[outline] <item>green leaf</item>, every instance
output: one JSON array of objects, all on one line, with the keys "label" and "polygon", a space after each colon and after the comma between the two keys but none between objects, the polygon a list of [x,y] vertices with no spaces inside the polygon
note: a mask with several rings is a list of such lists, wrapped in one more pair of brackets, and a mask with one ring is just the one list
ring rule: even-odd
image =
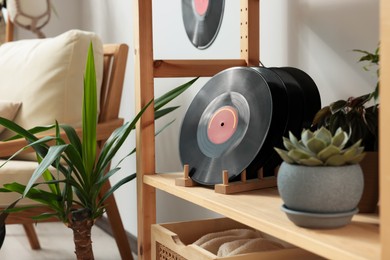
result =
[{"label": "green leaf", "polygon": [[330,144],[332,139],[332,135],[330,131],[324,127],[321,127],[321,128],[315,131],[314,133],[314,137],[323,141],[326,145]]},{"label": "green leaf", "polygon": [[316,126],[317,124],[320,127],[324,125],[327,118],[332,114],[329,106],[326,106],[318,111],[315,115],[313,120],[312,125]]},{"label": "green leaf", "polygon": [[297,162],[301,165],[312,166],[319,166],[323,165],[323,162],[320,160],[316,158],[312,157],[305,159],[301,159]]},{"label": "green leaf", "polygon": [[311,138],[311,139],[307,141],[307,146],[311,152],[315,155],[317,154],[325,148],[327,147],[327,145],[323,140],[315,138]]},{"label": "green leaf", "polygon": [[172,120],[166,124],[161,128],[157,131],[155,132],[155,136],[159,135],[159,134],[172,124],[175,120]]},{"label": "green leaf", "polygon": [[337,147],[333,145],[330,145],[322,150],[322,151],[317,154],[318,158],[323,161],[327,161],[327,159],[336,154],[340,154],[341,151],[342,150]]},{"label": "green leaf", "polygon": [[346,132],[345,132],[340,128],[337,129],[335,134],[332,138],[331,144],[335,146],[341,148],[339,149],[343,149],[345,145],[348,141],[348,136]]},{"label": "green leaf", "polygon": [[360,153],[362,154],[359,154],[352,158],[347,161],[349,165],[350,164],[356,164],[362,161],[364,158],[366,154],[364,153]]},{"label": "green leaf", "polygon": [[25,197],[37,179],[44,173],[46,169],[48,169],[55,160],[61,156],[62,152],[66,149],[68,145],[61,145],[59,146],[54,146],[50,147],[47,154],[42,161],[35,170],[30,179],[23,194],[23,197]]},{"label": "green leaf", "polygon": [[288,152],[286,151],[275,147],[274,150],[275,148],[275,150],[279,155],[282,159],[284,161],[291,164],[295,163],[295,161],[291,158],[288,156]]},{"label": "green leaf", "polygon": [[68,138],[70,143],[79,154],[82,155],[82,145],[80,140],[77,134],[75,129],[71,126],[70,125],[62,124],[60,127],[63,129],[66,134],[66,135]]},{"label": "green leaf", "polygon": [[299,162],[299,160],[303,159],[307,159],[313,156],[310,155],[310,154],[303,150],[298,149],[294,149],[292,150],[291,150],[287,153],[289,157],[293,159],[295,162]]},{"label": "green leaf", "polygon": [[113,194],[113,192],[126,183],[136,178],[136,173],[134,173],[122,179],[110,188],[103,196],[100,200],[98,204],[98,206],[102,205],[107,198],[111,195]]},{"label": "green leaf", "polygon": [[98,161],[96,165],[96,172],[100,172],[104,171],[111,161],[114,156],[127,138],[130,133],[142,115],[150,105],[154,101],[152,100],[144,107],[140,111],[131,122],[127,122],[122,126],[117,129],[113,132],[105,143],[103,147],[99,156]]},{"label": "green leaf", "polygon": [[[26,139],[29,143],[33,143],[39,139],[27,130],[15,123],[5,118],[0,117],[0,125],[2,125],[8,129],[18,134]],[[34,145],[31,145],[36,152],[43,157],[47,150],[47,148],[43,147],[40,145],[35,143]]]},{"label": "green leaf", "polygon": [[338,166],[345,165],[346,163],[346,161],[343,155],[339,154],[337,154],[332,156],[326,160],[325,165],[334,166]]},{"label": "green leaf", "polygon": [[176,107],[170,107],[163,109],[162,109],[155,111],[155,120],[156,120],[168,114],[169,113],[170,113],[180,107],[178,106],[174,106]]},{"label": "green leaf", "polygon": [[288,150],[290,150],[294,148],[295,148],[295,147],[288,138],[287,138],[283,136],[282,139],[283,139],[283,143],[284,147]]},{"label": "green leaf", "polygon": [[37,216],[33,216],[32,219],[38,221],[40,221],[52,218],[54,217],[59,218],[58,215],[58,213],[43,213]]},{"label": "green leaf", "polygon": [[340,100],[336,101],[330,104],[330,110],[332,114],[336,113],[345,108],[348,103],[347,101],[343,100]]},{"label": "green leaf", "polygon": [[301,135],[301,140],[306,147],[308,142],[308,141],[313,138],[313,132],[312,132],[308,129],[307,129],[303,131]]},{"label": "green leaf", "polygon": [[159,110],[162,107],[174,99],[182,93],[192,85],[198,78],[199,77],[197,77],[184,84],[181,85],[166,93],[160,97],[155,99],[154,108],[155,111]]},{"label": "green leaf", "polygon": [[82,150],[84,166],[87,173],[91,173],[93,170],[96,158],[96,152],[97,146],[96,139],[97,117],[97,99],[96,76],[92,43],[91,41],[88,53],[84,83],[84,92],[82,122],[83,135]]}]

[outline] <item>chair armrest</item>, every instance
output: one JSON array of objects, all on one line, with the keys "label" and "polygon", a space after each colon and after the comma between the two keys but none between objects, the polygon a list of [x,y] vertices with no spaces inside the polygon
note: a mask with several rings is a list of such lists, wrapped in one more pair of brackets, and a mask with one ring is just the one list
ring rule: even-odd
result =
[{"label": "chair armrest", "polygon": [[[105,122],[97,124],[97,141],[105,141],[111,134],[114,130],[123,125],[123,121],[123,119],[121,118],[116,119]],[[18,140],[4,141],[0,141],[0,157],[9,157],[22,148],[27,145],[26,139],[16,139]],[[76,131],[79,137],[82,137],[82,128],[75,128]],[[60,134],[62,139],[63,139],[67,142],[66,134],[62,130]],[[32,152],[34,149],[30,148],[23,151],[23,153]],[[41,138],[49,134],[40,134],[35,136]]]}]

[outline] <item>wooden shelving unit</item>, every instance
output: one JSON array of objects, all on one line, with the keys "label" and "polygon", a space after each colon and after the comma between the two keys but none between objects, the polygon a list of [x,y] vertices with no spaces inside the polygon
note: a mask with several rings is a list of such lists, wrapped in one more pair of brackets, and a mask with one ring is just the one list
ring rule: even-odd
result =
[{"label": "wooden shelving unit", "polygon": [[[240,193],[233,195],[224,195],[216,193],[212,190],[200,187],[181,187],[175,185],[175,178],[181,177],[182,173],[155,174],[155,165],[154,117],[153,109],[148,109],[137,127],[137,170],[138,222],[138,259],[151,259],[151,225],[156,222],[156,205],[155,189],[159,189],[248,225],[326,258],[335,259],[390,259],[390,188],[390,160],[386,160],[385,154],[390,154],[390,138],[382,135],[380,144],[381,210],[380,216],[358,215],[354,217],[352,224],[340,229],[328,230],[314,230],[299,228],[289,221],[284,213],[279,208],[282,203],[275,188]],[[154,97],[154,77],[182,77],[211,76],[224,69],[233,66],[257,66],[259,59],[259,0],[241,0],[241,60],[153,60],[152,20],[152,0],[139,0],[135,2],[134,29],[135,33],[136,81],[137,111]],[[390,2],[381,0],[381,76],[381,88],[381,122],[380,127],[381,133],[390,132],[390,123],[387,117],[390,113],[390,104],[386,105],[383,100],[390,99]]]}]

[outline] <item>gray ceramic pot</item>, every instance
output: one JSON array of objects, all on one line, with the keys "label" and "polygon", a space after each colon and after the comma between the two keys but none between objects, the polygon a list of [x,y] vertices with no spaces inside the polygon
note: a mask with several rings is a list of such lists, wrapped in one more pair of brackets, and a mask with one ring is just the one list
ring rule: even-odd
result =
[{"label": "gray ceramic pot", "polygon": [[280,195],[283,200],[286,207],[294,210],[306,212],[321,213],[337,213],[353,211],[357,206],[362,195],[364,184],[362,171],[359,164],[349,165],[336,167],[330,166],[314,167],[290,164],[283,162],[279,170],[277,178],[277,184]]}]

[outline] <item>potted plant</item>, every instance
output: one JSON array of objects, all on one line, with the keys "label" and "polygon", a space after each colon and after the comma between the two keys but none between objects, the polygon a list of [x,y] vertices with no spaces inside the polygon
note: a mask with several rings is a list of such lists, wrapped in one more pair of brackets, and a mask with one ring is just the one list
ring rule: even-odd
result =
[{"label": "potted plant", "polygon": [[[333,135],[340,126],[344,131],[348,131],[350,134],[349,144],[354,143],[361,140],[367,154],[361,165],[363,169],[365,183],[365,187],[362,198],[359,204],[359,212],[370,213],[377,211],[377,206],[379,194],[378,169],[378,120],[379,104],[378,100],[379,96],[379,80],[373,92],[356,97],[351,97],[346,100],[338,100],[324,107],[317,112],[313,120],[313,126],[319,128],[323,126],[330,130]],[[356,52],[363,53],[363,55],[358,62],[368,62],[368,64],[362,68],[367,71],[373,66],[378,66],[380,58],[379,53],[379,46],[373,53],[362,50],[355,50]],[[379,68],[376,71],[377,78],[379,75]]]},{"label": "potted plant", "polygon": [[[5,192],[16,192],[21,194],[21,198],[10,205],[7,210],[3,211],[0,216],[0,226],[4,227],[4,221],[8,214],[12,214],[13,207],[23,198],[29,198],[52,209],[53,213],[36,216],[37,221],[55,216],[73,230],[75,246],[76,259],[94,259],[91,238],[91,229],[95,222],[105,211],[105,201],[116,190],[124,184],[135,178],[136,174],[125,177],[112,187],[104,196],[100,197],[99,195],[104,183],[120,170],[119,163],[109,169],[111,161],[130,133],[135,127],[136,123],[146,109],[152,102],[151,101],[139,112],[131,122],[127,122],[113,132],[99,152],[99,156],[95,159],[98,152],[96,137],[97,111],[96,80],[92,46],[91,44],[88,54],[84,84],[84,99],[82,111],[83,115],[82,126],[83,134],[81,142],[73,127],[56,123],[52,126],[46,127],[39,127],[27,130],[4,118],[0,118],[0,124],[15,132],[21,137],[25,138],[29,144],[25,147],[32,147],[37,155],[39,165],[26,185],[15,183],[6,184],[0,191]],[[156,119],[172,111],[178,107],[160,108],[176,97],[195,82],[196,78],[164,94],[154,102]],[[54,128],[56,134],[38,139],[34,134],[51,128]],[[65,142],[59,135],[61,129],[65,131],[69,142]],[[46,181],[42,183],[35,183],[41,175]],[[135,152],[134,148],[125,158]],[[19,152],[12,156],[8,161],[12,159]],[[48,191],[41,188],[48,187]],[[54,168],[55,173],[50,172]]]},{"label": "potted plant", "polygon": [[332,228],[342,226],[348,223],[357,210],[357,206],[363,191],[363,175],[359,163],[365,155],[360,140],[350,146],[346,146],[350,136],[339,127],[334,135],[324,127],[313,132],[309,130],[303,130],[299,141],[290,131],[289,138],[283,137],[283,143],[286,150],[274,148],[283,160],[278,172],[277,179],[278,190],[284,203],[282,208],[293,222],[301,226],[315,228]]}]

